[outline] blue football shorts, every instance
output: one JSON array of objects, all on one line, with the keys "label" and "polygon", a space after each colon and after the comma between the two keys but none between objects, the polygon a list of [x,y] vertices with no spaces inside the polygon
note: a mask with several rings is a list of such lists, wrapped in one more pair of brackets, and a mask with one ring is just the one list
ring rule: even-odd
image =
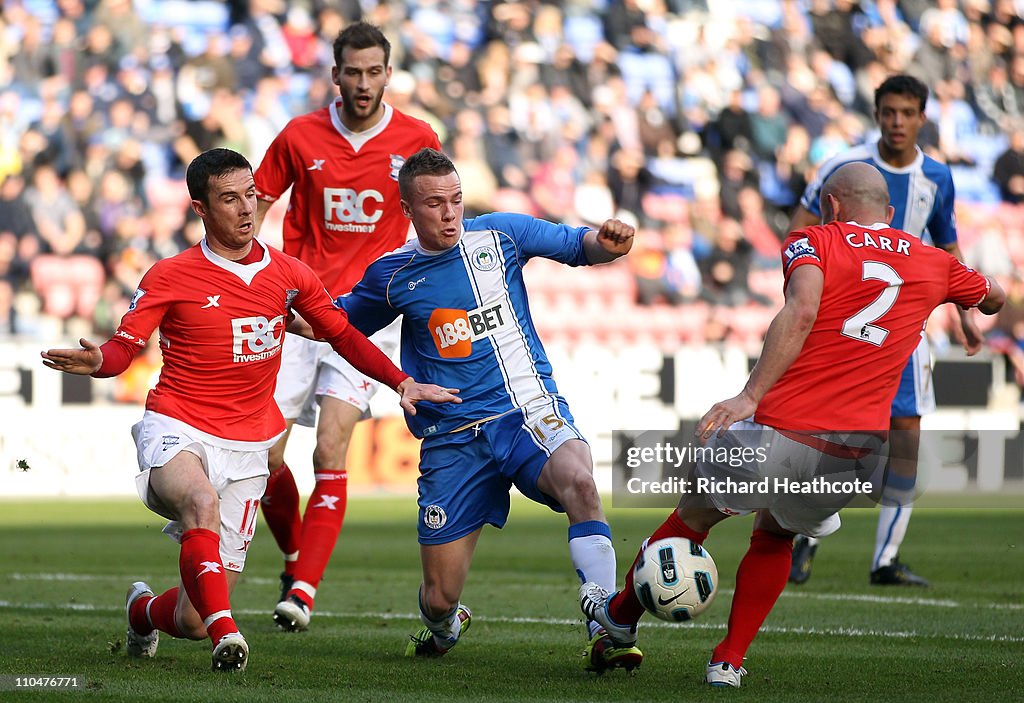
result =
[{"label": "blue football shorts", "polygon": [[574,425],[573,418],[563,398],[546,395],[518,410],[450,435],[433,438],[421,448],[420,475],[418,482],[419,499],[418,539],[421,544],[443,544],[462,538],[486,524],[501,528],[506,522],[510,507],[509,491],[513,485],[525,496],[558,512],[564,512],[562,507],[553,497],[542,493],[537,484],[541,471],[551,454],[566,441],[573,439],[585,440]]},{"label": "blue football shorts", "polygon": [[902,373],[899,386],[891,407],[890,417],[918,417],[935,411],[935,401],[929,345],[927,339],[922,335],[921,341],[911,356]]}]

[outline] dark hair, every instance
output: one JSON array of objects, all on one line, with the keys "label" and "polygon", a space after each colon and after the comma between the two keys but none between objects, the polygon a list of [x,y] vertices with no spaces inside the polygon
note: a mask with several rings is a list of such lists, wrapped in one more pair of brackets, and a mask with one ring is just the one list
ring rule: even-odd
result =
[{"label": "dark hair", "polygon": [[389,65],[391,45],[383,33],[377,26],[364,22],[357,22],[348,26],[338,34],[333,44],[333,52],[336,67],[341,67],[343,51],[348,47],[357,50],[378,47],[383,48],[385,68]]},{"label": "dark hair", "polygon": [[251,174],[252,170],[251,165],[245,157],[239,153],[225,148],[215,148],[199,154],[189,165],[186,172],[186,183],[191,199],[207,203],[209,192],[209,182],[212,177],[219,177],[236,170],[248,170]]},{"label": "dark hair", "polygon": [[448,175],[456,170],[452,161],[443,152],[427,147],[420,150],[408,158],[399,171],[398,180],[401,198],[407,202],[411,200],[413,180],[422,175],[441,176]]},{"label": "dark hair", "polygon": [[881,101],[884,96],[892,94],[901,95],[906,95],[916,98],[919,104],[919,111],[924,112],[929,94],[929,88],[918,79],[908,75],[893,75],[886,79],[876,90],[874,96],[875,111],[879,109]]}]

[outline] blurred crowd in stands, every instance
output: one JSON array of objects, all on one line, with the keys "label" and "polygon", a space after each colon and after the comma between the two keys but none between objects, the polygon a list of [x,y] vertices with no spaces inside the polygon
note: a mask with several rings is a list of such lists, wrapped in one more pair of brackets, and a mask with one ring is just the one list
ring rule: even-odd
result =
[{"label": "blurred crowd in stands", "polygon": [[[346,23],[359,18],[378,24],[392,40],[394,72],[385,99],[432,125],[462,175],[468,214],[496,210],[522,211],[559,221],[594,224],[616,214],[638,225],[637,245],[627,262],[588,272],[568,294],[559,277],[533,275],[540,296],[533,309],[544,334],[673,344],[720,340],[756,345],[782,296],[777,252],[793,208],[818,163],[851,145],[878,138],[873,121],[873,90],[889,73],[911,72],[932,87],[921,147],[953,168],[961,242],[969,260],[987,273],[1011,277],[1024,260],[1024,0],[735,0],[567,0],[563,2],[325,0],[10,0],[3,3],[0,35],[0,336],[110,334],[148,266],[197,242],[203,231],[189,211],[182,169],[200,151],[220,145],[237,149],[258,166],[268,144],[291,117],[325,105],[333,98],[331,41]],[[274,243],[273,219],[263,234]]]}]

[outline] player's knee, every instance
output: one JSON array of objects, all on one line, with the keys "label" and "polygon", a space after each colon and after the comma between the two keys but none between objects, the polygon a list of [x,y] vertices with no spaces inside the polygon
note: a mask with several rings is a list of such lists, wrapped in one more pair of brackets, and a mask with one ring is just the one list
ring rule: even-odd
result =
[{"label": "player's knee", "polygon": [[193,608],[188,608],[183,613],[180,608],[175,612],[176,623],[182,636],[191,640],[201,640],[206,638],[208,634],[205,626],[197,612]]},{"label": "player's knee", "polygon": [[582,507],[594,507],[599,505],[599,496],[592,473],[586,466],[578,465],[567,473],[564,484],[567,493],[567,497],[575,501]]},{"label": "player's knee", "polygon": [[274,445],[268,452],[268,466],[271,472],[284,465],[284,447],[278,447],[278,445]]},{"label": "player's knee", "polygon": [[318,437],[316,446],[313,453],[313,464],[315,469],[332,469],[337,470],[344,469],[349,442],[349,435],[339,436],[330,437],[326,436]]},{"label": "player's knee", "polygon": [[208,489],[196,491],[189,497],[182,516],[182,521],[187,529],[202,528],[217,532],[220,526],[220,498],[211,485]]}]

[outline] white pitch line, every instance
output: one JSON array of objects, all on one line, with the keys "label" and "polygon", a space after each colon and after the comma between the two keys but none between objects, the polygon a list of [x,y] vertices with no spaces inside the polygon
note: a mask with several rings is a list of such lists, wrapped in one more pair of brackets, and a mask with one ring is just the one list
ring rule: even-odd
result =
[{"label": "white pitch line", "polygon": [[[1002,635],[977,635],[953,633],[923,633],[910,630],[900,631],[869,629],[849,627],[789,627],[767,626],[761,628],[761,632],[780,634],[793,634],[850,637],[866,637],[912,639],[937,639],[976,642],[993,642],[1024,643],[1024,636]],[[22,603],[0,600],[0,609],[59,610],[106,613],[124,613],[123,607],[78,603],[62,604]],[[317,610],[315,614],[318,618],[404,620],[419,622],[419,614],[390,612],[380,613],[368,612],[350,613]],[[582,619],[523,617],[477,617],[482,622],[495,623],[576,626],[582,625]],[[671,623],[647,620],[642,628],[670,629],[726,630],[726,624],[700,623]],[[246,616],[266,616],[267,610],[245,609],[233,611]]]},{"label": "white pitch line", "polygon": [[[861,602],[886,605],[932,607],[952,609],[957,608],[982,608],[1000,610],[1024,610],[1024,603],[966,603],[953,600],[846,593],[817,593],[790,589],[783,592],[781,597],[823,601],[852,602]],[[139,575],[101,575],[66,573],[29,573],[17,572],[9,575],[12,580],[69,582],[78,581],[104,581],[125,582]],[[242,583],[257,585],[279,585],[279,580],[270,578],[243,576]],[[721,589],[719,594],[732,597],[732,589]]]},{"label": "white pitch line", "polygon": [[[89,574],[67,573],[30,573],[16,572],[8,575],[11,580],[22,581],[41,581],[60,582],[93,581],[125,582],[132,579],[139,580],[140,574]],[[242,582],[255,585],[280,585],[280,579],[244,576]]]}]

